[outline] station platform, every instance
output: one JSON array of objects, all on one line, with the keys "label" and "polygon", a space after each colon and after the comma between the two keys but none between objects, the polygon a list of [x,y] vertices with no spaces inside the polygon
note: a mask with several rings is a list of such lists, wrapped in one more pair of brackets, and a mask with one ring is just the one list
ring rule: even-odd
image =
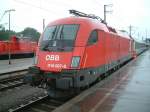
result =
[{"label": "station platform", "polygon": [[11,59],[11,63],[10,65],[8,60],[0,60],[0,74],[1,74],[9,72],[13,72],[14,71],[26,69],[34,64],[34,58],[25,58],[21,59]]},{"label": "station platform", "polygon": [[150,112],[150,50],[148,50],[132,61],[114,73],[106,79],[104,81],[100,82],[89,89],[83,92],[79,95],[60,107],[53,111],[54,112]]}]

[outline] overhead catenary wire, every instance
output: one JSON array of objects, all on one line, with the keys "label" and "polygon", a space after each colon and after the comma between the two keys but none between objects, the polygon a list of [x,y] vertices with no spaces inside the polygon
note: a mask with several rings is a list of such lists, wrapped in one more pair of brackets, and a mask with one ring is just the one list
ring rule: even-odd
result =
[{"label": "overhead catenary wire", "polygon": [[58,14],[55,14],[59,12],[55,12],[49,9],[43,8],[43,7],[32,4],[21,0],[14,0],[15,2],[25,5],[29,6],[40,9],[49,13],[51,12],[52,13],[55,15],[56,15]]},{"label": "overhead catenary wire", "polygon": [[0,19],[0,23],[1,21],[6,13],[7,12],[4,12],[1,17]]}]

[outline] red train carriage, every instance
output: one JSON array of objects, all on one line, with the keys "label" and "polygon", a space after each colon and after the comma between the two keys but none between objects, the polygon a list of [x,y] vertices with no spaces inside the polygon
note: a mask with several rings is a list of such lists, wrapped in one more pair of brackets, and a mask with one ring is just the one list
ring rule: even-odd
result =
[{"label": "red train carriage", "polygon": [[116,32],[113,28],[109,27],[101,21],[97,21],[98,17],[93,15],[88,15],[74,10],[70,10],[70,12],[78,16],[61,19],[52,22],[47,26],[40,39],[37,52],[36,53],[36,62],[34,67],[29,68],[28,76],[31,78],[30,83],[34,85],[39,85],[46,84],[48,88],[48,92],[50,96],[54,97],[58,97],[62,95],[67,95],[62,93],[68,93],[68,91],[76,90],[76,89],[87,86],[92,83],[107,71],[112,69],[127,61],[132,58],[133,52],[133,41],[130,37],[121,35]]},{"label": "red train carriage", "polygon": [[139,55],[149,48],[149,45],[144,42],[139,41],[135,40],[134,39],[133,45],[134,43],[134,47],[135,57],[138,55]]},{"label": "red train carriage", "polygon": [[16,58],[19,54],[21,57],[21,55],[25,56],[23,55],[28,55],[32,54],[36,51],[37,43],[38,42],[33,42],[28,39],[25,40],[19,39],[15,36],[12,36],[10,41],[0,41],[0,59],[8,59],[8,55],[10,51],[11,56],[14,57],[16,56]]}]

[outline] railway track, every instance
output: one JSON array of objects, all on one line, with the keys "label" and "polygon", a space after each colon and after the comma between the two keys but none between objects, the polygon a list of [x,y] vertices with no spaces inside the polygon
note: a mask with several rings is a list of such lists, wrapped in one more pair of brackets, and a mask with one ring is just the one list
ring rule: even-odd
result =
[{"label": "railway track", "polygon": [[4,73],[0,73],[0,78],[4,76],[9,76],[18,75],[26,73],[28,69],[24,69],[20,70],[12,71]]},{"label": "railway track", "polygon": [[25,103],[15,107],[16,108],[12,108],[7,111],[9,112],[50,112],[52,111],[66,102],[67,101],[61,101],[49,98],[48,95],[46,95],[39,97],[35,97],[31,100]]},{"label": "railway track", "polygon": [[20,86],[24,84],[23,80],[22,80],[24,76],[24,75],[26,72],[26,70],[20,70],[22,71],[17,71],[6,73],[0,75],[0,91],[2,91],[12,88]]},{"label": "railway track", "polygon": [[[8,112],[49,112],[53,110],[59,106],[63,104],[64,104],[65,101],[60,101],[53,99],[49,98],[48,95],[44,95],[39,97],[34,97],[30,100],[27,102],[25,102],[8,110]],[[23,81],[24,74],[26,74],[27,70],[20,70],[22,71],[17,71],[1,74],[0,75],[0,91],[4,91],[8,89],[17,87],[22,85],[25,84]]]}]

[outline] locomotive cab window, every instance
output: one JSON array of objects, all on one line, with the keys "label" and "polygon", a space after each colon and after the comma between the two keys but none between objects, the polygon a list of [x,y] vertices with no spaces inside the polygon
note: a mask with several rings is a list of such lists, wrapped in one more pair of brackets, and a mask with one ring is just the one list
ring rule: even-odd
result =
[{"label": "locomotive cab window", "polygon": [[97,30],[93,30],[95,31],[92,31],[88,40],[88,41],[87,45],[91,45],[96,43],[98,40],[98,34]]}]

